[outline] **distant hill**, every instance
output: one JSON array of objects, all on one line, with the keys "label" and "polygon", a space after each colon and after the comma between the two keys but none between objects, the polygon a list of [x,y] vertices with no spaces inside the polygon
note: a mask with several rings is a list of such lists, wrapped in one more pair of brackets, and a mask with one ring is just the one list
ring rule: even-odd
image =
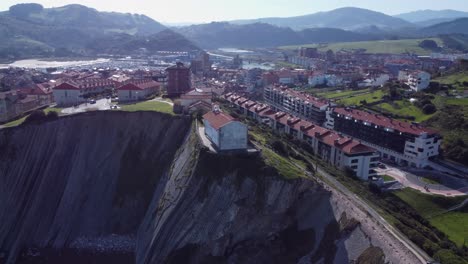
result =
[{"label": "distant hill", "polygon": [[468,35],[462,34],[452,34],[450,35],[440,35],[441,40],[443,41],[444,45],[447,49],[458,51],[466,53],[468,52]]},{"label": "distant hill", "polygon": [[239,47],[271,47],[311,43],[336,42],[358,41],[374,39],[366,35],[340,29],[328,28],[318,28],[295,31],[290,28],[274,26],[266,23],[257,23],[241,25],[224,22],[213,22],[208,24],[194,25],[175,29],[175,30],[200,46],[204,48]]},{"label": "distant hill", "polygon": [[344,8],[341,8],[326,12],[321,12],[313,14],[301,16],[281,18],[264,18],[249,20],[241,20],[229,21],[234,24],[248,24],[260,22],[283,27],[291,27],[292,29],[299,30],[310,28],[336,28],[348,30],[357,30],[361,28],[366,28],[371,26],[375,26],[381,29],[392,29],[415,26],[412,24],[402,19],[390,16],[382,13],[360,8],[348,7]]},{"label": "distant hill", "polygon": [[446,34],[468,34],[468,18],[462,18],[452,21],[446,22],[434,25],[424,28],[420,30],[420,33],[428,35],[433,35],[431,36]]},{"label": "distant hill", "polygon": [[426,20],[419,22],[417,22],[413,23],[419,27],[429,27],[437,24],[454,21],[455,20],[459,18],[436,18],[434,19]]},{"label": "distant hill", "polygon": [[[128,14],[109,12],[100,12],[94,9],[79,5],[71,5],[55,8],[44,8],[38,4],[21,4],[10,7],[9,11],[0,12],[0,58],[16,59],[37,56],[63,56],[92,55],[109,52],[109,48],[102,45],[94,45],[98,39],[107,43],[112,46],[125,46],[123,42],[119,43],[108,43],[123,38],[137,45],[119,49],[120,54],[131,54],[142,49],[155,50],[157,44],[162,49],[178,50],[193,49],[198,48],[184,38],[178,35],[156,21],[144,15]],[[166,46],[158,37],[167,39],[167,34],[172,34],[179,41]]]},{"label": "distant hill", "polygon": [[[421,23],[427,21],[435,20],[439,20],[439,23],[448,21],[453,20],[457,18],[468,17],[468,12],[459,11],[453,10],[420,10],[418,11],[410,12],[397,15],[395,17],[414,23]],[[444,19],[446,21],[440,21]]]}]

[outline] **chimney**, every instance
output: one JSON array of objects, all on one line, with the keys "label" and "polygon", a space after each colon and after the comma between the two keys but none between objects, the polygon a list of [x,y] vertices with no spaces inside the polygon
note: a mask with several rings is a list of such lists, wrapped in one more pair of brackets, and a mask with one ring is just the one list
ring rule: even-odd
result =
[{"label": "chimney", "polygon": [[337,146],[339,146],[339,139],[335,139],[334,141],[334,145]]},{"label": "chimney", "polygon": [[220,110],[219,105],[215,104],[214,103],[212,111],[216,114],[219,114],[220,112]]}]

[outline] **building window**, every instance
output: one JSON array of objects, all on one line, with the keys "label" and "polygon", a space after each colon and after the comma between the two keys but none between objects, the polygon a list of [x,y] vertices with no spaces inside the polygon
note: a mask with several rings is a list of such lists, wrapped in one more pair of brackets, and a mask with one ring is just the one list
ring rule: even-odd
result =
[{"label": "building window", "polygon": [[353,164],[358,163],[358,159],[353,159],[355,160],[351,160],[352,165]]}]

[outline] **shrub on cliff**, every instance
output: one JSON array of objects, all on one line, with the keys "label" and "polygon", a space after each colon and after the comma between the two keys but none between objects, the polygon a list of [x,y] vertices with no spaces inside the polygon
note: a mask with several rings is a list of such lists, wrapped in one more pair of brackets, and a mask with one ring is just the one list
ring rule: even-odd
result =
[{"label": "shrub on cliff", "polygon": [[35,110],[25,119],[25,123],[38,123],[42,122],[46,120],[46,115],[44,111],[40,110]]},{"label": "shrub on cliff", "polygon": [[58,119],[59,117],[58,113],[54,111],[51,111],[46,114],[43,110],[35,110],[26,118],[24,123],[34,123],[36,124]]}]

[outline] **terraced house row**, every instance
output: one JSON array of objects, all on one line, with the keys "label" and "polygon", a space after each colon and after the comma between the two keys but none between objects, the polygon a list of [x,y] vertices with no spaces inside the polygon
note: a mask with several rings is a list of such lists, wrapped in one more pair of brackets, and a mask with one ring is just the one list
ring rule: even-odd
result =
[{"label": "terraced house row", "polygon": [[438,132],[427,128],[416,123],[410,123],[397,120],[381,115],[355,109],[338,107],[334,104],[291,89],[271,86],[264,89],[264,99],[275,111],[283,111],[337,132],[361,140],[364,144],[375,148],[383,159],[389,160],[404,166],[408,166],[422,168],[426,166],[430,166],[431,159],[439,156],[442,138]]},{"label": "terraced house row", "polygon": [[359,141],[313,123],[302,119],[298,117],[275,109],[267,105],[256,102],[232,93],[228,93],[224,97],[227,101],[247,116],[259,122],[266,124],[279,133],[287,134],[306,142],[312,147],[314,153],[330,164],[341,169],[351,168],[361,180],[367,180],[371,177],[376,176],[376,172],[374,169],[378,166],[379,156],[374,149],[363,144]]},{"label": "terraced house row", "polygon": [[264,98],[266,102],[272,106],[275,110],[287,112],[318,124],[323,124],[326,119],[326,111],[329,106],[335,106],[325,100],[316,98],[310,95],[289,89],[277,86],[271,86],[264,89]]},{"label": "terraced house row", "polygon": [[442,140],[441,135],[435,131],[415,123],[404,122],[386,117],[382,115],[367,112],[350,108],[336,108],[330,107],[327,112],[327,120],[324,126],[352,137],[358,138],[366,144],[377,149],[383,159],[390,160],[404,166],[408,166],[421,168],[430,165],[430,159],[438,156]]}]

